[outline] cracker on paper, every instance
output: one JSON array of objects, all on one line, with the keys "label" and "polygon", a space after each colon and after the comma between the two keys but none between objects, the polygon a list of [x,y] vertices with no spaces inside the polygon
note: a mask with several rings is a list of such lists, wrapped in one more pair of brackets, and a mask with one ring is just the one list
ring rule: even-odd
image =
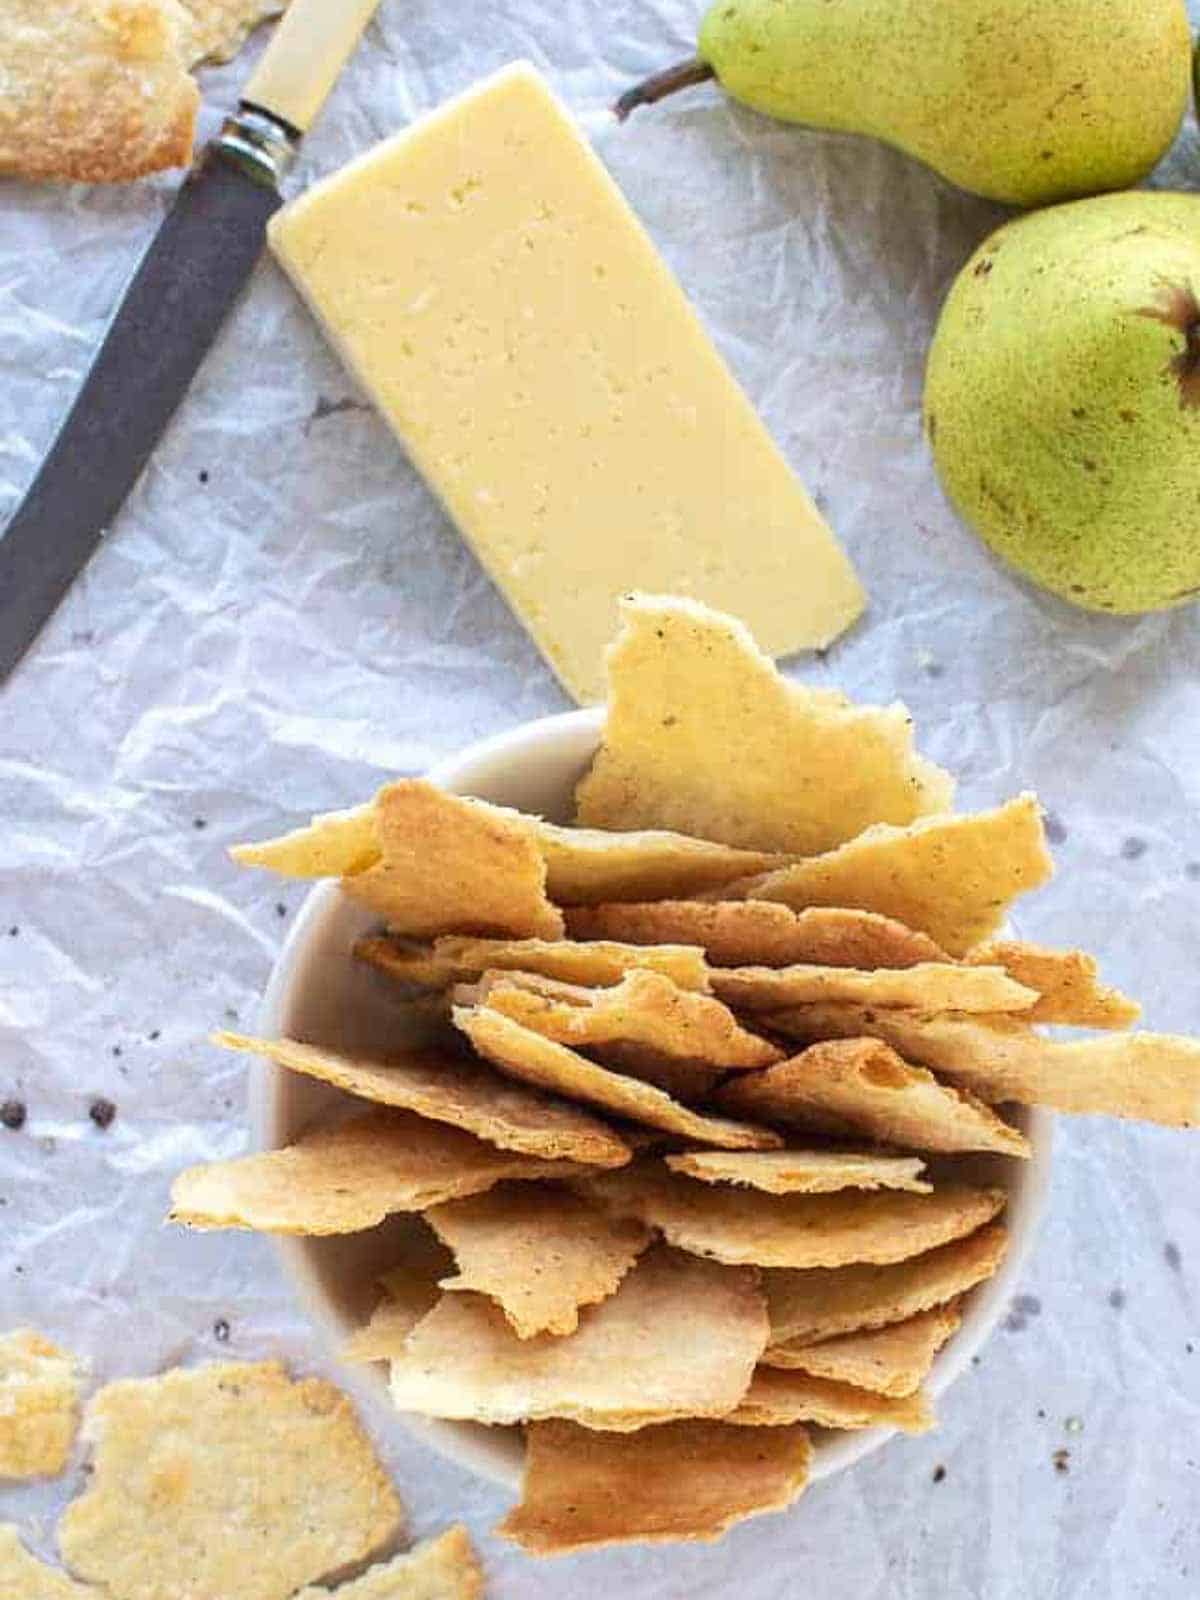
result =
[{"label": "cracker on paper", "polygon": [[770,1026],[793,1036],[873,1035],[987,1101],[1043,1105],[1060,1111],[1136,1119],[1184,1129],[1200,1125],[1200,1042],[1186,1037],[1137,1032],[1066,1041],[1044,1037],[1028,1024],[1000,1016],[985,1018],[934,1015],[839,1005],[818,1005],[772,1013]]},{"label": "cracker on paper", "polygon": [[74,1358],[43,1336],[30,1328],[19,1328],[0,1335],[0,1479],[18,1479],[58,1475],[66,1466],[76,1430],[79,1392],[79,1379]]},{"label": "cracker on paper", "polygon": [[124,181],[167,168],[185,165],[191,160],[199,93],[186,69],[189,16],[175,0],[111,0],[102,6],[93,0],[0,0],[0,36],[3,40],[3,92],[0,96],[0,173],[33,179],[97,182]]},{"label": "cracker on paper", "polygon": [[681,988],[703,992],[709,989],[709,974],[702,949],[680,945],[640,946],[609,941],[577,942],[566,940],[490,940],[449,936],[435,940],[431,947],[385,937],[364,938],[355,945],[355,955],[401,982],[427,988],[442,988],[456,982],[473,982],[486,971],[516,970],[588,987],[615,985],[631,970],[645,969],[663,974]]},{"label": "cracker on paper", "polygon": [[576,1181],[579,1190],[611,1208],[616,1214],[632,1216],[655,1228],[676,1248],[731,1264],[751,1264],[767,1267],[830,1267],[852,1262],[895,1262],[968,1234],[997,1215],[1006,1202],[1005,1190],[948,1182],[929,1194],[847,1191],[813,1195],[777,1195],[698,1183],[645,1158],[623,1170]]},{"label": "cracker on paper", "polygon": [[810,1375],[844,1383],[899,1399],[916,1393],[932,1365],[935,1354],[959,1327],[962,1317],[961,1306],[956,1300],[916,1314],[908,1319],[873,1330],[849,1333],[813,1345],[772,1347],[763,1355],[765,1365],[800,1370]]},{"label": "cracker on paper", "polygon": [[600,1107],[611,1113],[710,1145],[733,1149],[766,1149],[779,1147],[783,1140],[772,1131],[722,1117],[701,1114],[681,1104],[656,1086],[611,1070],[535,1032],[488,1007],[453,1008],[453,1020],[482,1055],[505,1072],[550,1091]]},{"label": "cracker on paper", "polygon": [[597,1166],[620,1165],[629,1159],[629,1148],[604,1122],[556,1098],[521,1087],[473,1062],[431,1050],[413,1050],[382,1059],[348,1055],[289,1039],[267,1040],[219,1031],[213,1041],[223,1047],[263,1056],[282,1068],[319,1079],[353,1096],[412,1111],[425,1118],[459,1127],[496,1146],[551,1160],[575,1161]]},{"label": "cracker on paper", "polygon": [[737,1409],[724,1420],[742,1426],[779,1426],[805,1422],[836,1430],[856,1430],[880,1426],[896,1428],[909,1433],[923,1433],[932,1427],[935,1419],[927,1398],[919,1391],[904,1397],[891,1397],[801,1372],[759,1367]]},{"label": "cracker on paper", "polygon": [[73,1581],[67,1574],[40,1561],[24,1548],[14,1524],[0,1524],[0,1595],[6,1600],[90,1600],[104,1600],[98,1590]]},{"label": "cracker on paper", "polygon": [[[733,1113],[837,1136],[866,1137],[907,1148],[943,1152],[992,1151],[1027,1158],[1031,1153],[1026,1137],[968,1091],[938,1081],[929,1070],[909,1064],[881,1040],[867,1037],[823,1038],[823,1016],[838,1008],[822,1007],[770,1014],[769,1026],[791,1034],[796,1026],[821,1040],[791,1059],[763,1072],[734,1079],[716,1092],[716,1104]],[[845,1008],[857,1019],[864,1015],[864,1008]],[[811,1011],[822,1013],[816,1020],[808,1019]]]},{"label": "cracker on paper", "polygon": [[59,1545],[74,1573],[128,1600],[177,1600],[182,1594],[237,1596],[239,1600],[288,1600],[297,1589],[344,1565],[365,1560],[396,1534],[402,1519],[401,1503],[344,1394],[317,1378],[293,1382],[279,1363],[267,1362],[175,1369],[155,1378],[117,1381],[100,1390],[87,1409],[83,1433],[93,1447],[93,1470],[83,1493],[68,1506],[58,1526]]},{"label": "cracker on paper", "polygon": [[226,62],[235,56],[250,33],[263,21],[277,16],[286,8],[287,0],[180,0],[190,17],[188,32],[189,59],[193,64],[201,61]]},{"label": "cracker on paper", "polygon": [[375,1226],[393,1213],[421,1211],[452,1199],[479,1194],[502,1180],[573,1176],[590,1170],[580,1164],[533,1157],[501,1149],[449,1124],[432,1121],[409,1110],[378,1108],[331,1127],[317,1129],[285,1148],[190,1168],[174,1179],[169,1220],[195,1228],[244,1228],[262,1232],[316,1236],[358,1232]]},{"label": "cracker on paper", "polygon": [[617,985],[596,989],[577,987],[568,992],[540,989],[537,984],[494,977],[486,983],[482,997],[490,1007],[555,1041],[582,1050],[600,1050],[607,1046],[642,1047],[654,1056],[726,1070],[744,1070],[768,1066],[785,1058],[782,1049],[743,1027],[725,1004],[709,996],[680,988],[664,975],[634,968]]},{"label": "cracker on paper", "polygon": [[568,934],[576,940],[615,940],[638,944],[682,943],[702,947],[713,966],[808,964],[866,969],[906,967],[949,959],[944,951],[927,935],[877,913],[838,907],[815,906],[796,911],[776,901],[722,900],[667,900],[568,907],[564,912]]},{"label": "cracker on paper", "polygon": [[432,1309],[441,1296],[440,1280],[454,1271],[454,1257],[425,1223],[415,1221],[406,1243],[403,1262],[381,1274],[378,1281],[383,1293],[367,1323],[358,1328],[344,1343],[340,1352],[342,1359],[352,1364],[391,1359],[402,1347],[411,1330]]},{"label": "cracker on paper", "polygon": [[330,1588],[310,1587],[301,1591],[294,1600],[482,1600],[484,1589],[483,1571],[465,1527],[456,1524],[442,1534],[405,1553],[372,1567],[360,1577]]},{"label": "cracker on paper", "polygon": [[804,1345],[902,1321],[956,1298],[993,1275],[1003,1258],[1009,1240],[1004,1225],[992,1222],[963,1238],[892,1265],[850,1265],[837,1268],[764,1272],[763,1281],[771,1324],[771,1345]]},{"label": "cracker on paper", "polygon": [[1047,882],[1053,871],[1036,796],[1024,794],[991,811],[963,816],[927,816],[903,828],[882,824],[869,828],[840,847],[726,889],[727,895],[781,902],[797,909],[818,905],[859,908],[881,913],[928,934],[951,955],[960,956],[997,930],[1015,899]]},{"label": "cracker on paper", "polygon": [[381,789],[372,805],[381,854],[379,863],[340,879],[344,892],[382,916],[393,931],[417,937],[456,932],[556,938],[563,933],[562,915],[546,896],[546,867],[528,818],[487,804],[447,793],[424,780],[400,780]]},{"label": "cracker on paper", "polygon": [[705,1182],[742,1185],[773,1194],[834,1192],[843,1189],[897,1189],[920,1193],[931,1193],[932,1185],[920,1178],[925,1164],[920,1158],[843,1150],[786,1150],[759,1152],[693,1151],[667,1155],[664,1162],[671,1170]]},{"label": "cracker on paper", "polygon": [[1123,1029],[1139,1019],[1142,1006],[1116,989],[1099,982],[1097,960],[1081,950],[1060,951],[1017,940],[997,940],[975,947],[966,958],[971,964],[986,966],[997,965],[1005,968],[1016,981],[1038,992],[1039,997],[1034,1007],[1025,1014],[1026,1020],[1107,1029]]},{"label": "cracker on paper", "polygon": [[426,1213],[426,1221],[454,1253],[458,1275],[442,1279],[442,1288],[454,1291],[475,1291],[496,1302],[520,1340],[544,1333],[567,1335],[578,1327],[580,1307],[596,1304],[612,1294],[650,1241],[650,1231],[635,1219],[617,1218],[567,1190],[544,1185],[503,1185],[485,1194],[436,1206]]},{"label": "cracker on paper", "polygon": [[856,707],[840,694],[792,683],[783,677],[740,622],[686,599],[641,595],[621,601],[622,628],[608,655],[610,694],[601,747],[577,791],[579,823],[602,828],[669,828],[743,848],[804,854],[827,850],[878,822],[901,824],[951,805],[954,784],[947,773],[915,754],[911,720],[903,706]]},{"label": "cracker on paper", "polygon": [[713,1541],[738,1522],[761,1513],[784,1509],[800,1495],[807,1481],[812,1449],[805,1428],[797,1426],[757,1430],[695,1419],[646,1428],[634,1434],[597,1433],[566,1422],[542,1422],[529,1427],[522,1499],[495,1530],[533,1555],[546,1556],[628,1542]]},{"label": "cracker on paper", "polygon": [[713,973],[713,987],[720,998],[744,1010],[767,1011],[802,1004],[831,1001],[934,1011],[993,1012],[1026,1012],[1037,1000],[1037,992],[1014,981],[1002,967],[925,963],[907,968],[864,971],[849,968],[796,965],[780,968],[753,966],[720,970]]},{"label": "cracker on paper", "polygon": [[307,825],[272,839],[235,845],[228,852],[239,865],[272,871],[282,876],[303,879],[352,876],[378,864],[381,858],[381,846],[376,824],[374,801],[354,808],[316,815]]},{"label": "cracker on paper", "polygon": [[547,866],[549,894],[560,905],[580,905],[623,900],[652,900],[671,896],[684,897],[781,864],[777,855],[769,852],[734,849],[727,845],[659,829],[619,832],[598,829],[561,827],[539,820],[536,834]]},{"label": "cracker on paper", "polygon": [[391,1367],[391,1394],[398,1409],[495,1425],[563,1416],[589,1427],[625,1431],[684,1416],[718,1416],[735,1408],[766,1342],[767,1319],[755,1272],[729,1268],[657,1246],[644,1254],[611,1296],[581,1313],[577,1330],[564,1338],[546,1334],[520,1340],[493,1301],[477,1294],[446,1294],[410,1334]]}]

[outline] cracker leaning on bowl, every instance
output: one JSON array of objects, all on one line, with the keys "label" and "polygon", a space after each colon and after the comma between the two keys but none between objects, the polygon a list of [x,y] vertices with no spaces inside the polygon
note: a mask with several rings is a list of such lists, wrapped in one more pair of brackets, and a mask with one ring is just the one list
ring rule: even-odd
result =
[{"label": "cracker leaning on bowl", "polygon": [[[1012,902],[1051,874],[1037,801],[1026,795],[978,814],[951,814],[952,780],[915,751],[904,708],[873,709],[784,680],[739,624],[685,600],[630,597],[610,660],[612,700],[599,751],[579,785],[579,829],[401,779],[363,806],[234,853],[243,863],[302,877],[330,877],[383,922],[355,952],[430,1029],[416,1069],[411,1047],[365,1059],[322,1041],[221,1039],[347,1089],[356,1108],[348,1123],[310,1129],[289,1149],[185,1173],[175,1189],[175,1216],[196,1225],[321,1232],[390,1210],[424,1216],[428,1244],[380,1283],[375,1312],[348,1344],[347,1358],[386,1361],[399,1408],[528,1431],[525,1497],[499,1530],[539,1555],[632,1539],[713,1538],[738,1519],[792,1503],[809,1474],[810,1430],[925,1429],[933,1420],[927,1377],[977,1291],[1004,1261],[1006,1188],[978,1179],[971,1162],[1025,1163],[1032,1148],[1005,1103],[1044,1104],[1191,1126],[1200,1114],[1200,1045],[1125,1031],[1139,1008],[1101,982],[1091,957],[997,937]],[[338,1153],[374,1130],[395,1154],[384,1184],[366,1158],[359,1174]],[[1039,1034],[1043,1020],[1117,1030],[1069,1044]]]}]

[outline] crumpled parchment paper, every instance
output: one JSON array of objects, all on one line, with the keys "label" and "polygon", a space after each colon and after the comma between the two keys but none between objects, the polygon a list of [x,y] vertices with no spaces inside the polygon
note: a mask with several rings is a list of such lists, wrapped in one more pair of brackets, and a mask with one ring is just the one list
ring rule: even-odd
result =
[{"label": "crumpled parchment paper", "polygon": [[[272,263],[265,261],[102,549],[0,701],[0,1094],[28,1104],[25,1128],[0,1131],[0,1324],[33,1323],[88,1358],[97,1381],[183,1361],[280,1353],[300,1365],[333,1370],[294,1305],[268,1242],[231,1233],[192,1237],[160,1225],[173,1171],[244,1148],[243,1064],[204,1043],[211,1026],[252,1023],[268,970],[303,890],[233,869],[224,847],[366,796],[389,773],[416,771],[468,741],[565,704],[547,669]],[[1020,912],[1024,933],[1096,949],[1111,979],[1145,999],[1150,1026],[1200,1031],[1200,612],[1122,621],[1085,617],[1034,593],[997,568],[941,501],[919,433],[922,360],[940,299],[959,264],[1002,214],[877,144],[772,125],[702,88],[616,128],[604,108],[630,79],[691,51],[696,10],[690,0],[387,0],[304,149],[294,186],[326,173],[450,93],[519,54],[535,59],[573,106],[856,562],[872,594],[869,618],[823,660],[799,660],[795,672],[870,700],[906,699],[929,754],[959,772],[968,807],[1034,786],[1051,812],[1060,878]],[[1190,1600],[1200,1586],[1200,1141],[1161,1130],[1061,1121],[1051,1212],[1020,1297],[973,1372],[945,1398],[939,1432],[896,1442],[786,1515],[748,1523],[715,1547],[631,1549],[538,1565],[487,1535],[508,1497],[434,1456],[381,1409],[369,1412],[420,1534],[462,1516],[480,1538],[497,1597],[602,1596],[953,1600]],[[123,283],[170,202],[175,178],[118,190],[0,186],[0,518],[16,504],[78,383]],[[0,1517],[20,1520],[43,1550],[78,1470],[60,1484],[0,1488]],[[208,133],[246,75],[256,46],[204,80]],[[1160,181],[1200,185],[1191,121]],[[117,1106],[106,1132],[88,1117],[98,1095]]]}]

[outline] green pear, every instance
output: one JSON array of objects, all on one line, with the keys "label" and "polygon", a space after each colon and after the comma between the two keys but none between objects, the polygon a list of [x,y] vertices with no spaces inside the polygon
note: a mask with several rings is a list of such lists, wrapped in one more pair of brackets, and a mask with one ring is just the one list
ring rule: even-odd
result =
[{"label": "green pear", "polygon": [[1137,190],[1076,202],[1022,216],[991,234],[956,279],[942,310],[928,359],[924,401],[925,429],[943,486],[957,509],[994,551],[1035,582],[1081,607],[1132,614],[1181,605],[1200,592],[1200,196]]},{"label": "green pear", "polygon": [[917,157],[961,188],[1004,202],[1033,206],[1133,185],[1151,169],[1170,145],[1182,120],[1189,84],[1190,36],[1185,0],[714,0],[701,25],[698,57],[630,89],[615,105],[619,117],[682,86],[714,76],[735,100],[788,122],[871,135]]}]

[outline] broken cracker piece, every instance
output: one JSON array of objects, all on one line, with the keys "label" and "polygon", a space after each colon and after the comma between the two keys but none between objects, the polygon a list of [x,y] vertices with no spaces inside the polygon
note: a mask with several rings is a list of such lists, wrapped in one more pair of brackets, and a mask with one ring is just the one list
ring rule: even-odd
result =
[{"label": "broken cracker piece", "polygon": [[711,977],[715,994],[732,1006],[753,1011],[767,1011],[802,1004],[831,1001],[931,1011],[994,1012],[1026,1011],[1037,1001],[1037,992],[1014,981],[1002,967],[923,963],[908,968],[865,971],[850,968],[797,965],[780,968],[754,966],[716,970]]},{"label": "broken cracker piece", "polygon": [[0,1595],[5,1600],[104,1600],[100,1591],[76,1582],[65,1573],[42,1562],[24,1548],[15,1525],[0,1523]]},{"label": "broken cracker piece", "polygon": [[[747,1074],[725,1085],[714,1094],[717,1105],[734,1113],[838,1136],[864,1137],[906,1148],[951,1153],[987,1150],[1026,1158],[1032,1153],[1026,1137],[970,1092],[938,1081],[928,1069],[912,1066],[878,1038],[822,1038],[819,1022],[801,1024],[821,1040],[796,1056],[761,1073]],[[807,1010],[769,1015],[769,1026],[791,1033],[794,1018],[806,1018]]]},{"label": "broken cracker piece", "polygon": [[441,1288],[456,1291],[477,1291],[497,1303],[519,1338],[527,1339],[541,1333],[568,1335],[578,1327],[579,1309],[610,1297],[650,1241],[651,1232],[636,1220],[617,1218],[567,1190],[541,1185],[502,1185],[486,1194],[437,1206],[426,1212],[426,1221],[454,1253],[458,1276],[442,1279]]},{"label": "broken cracker piece", "polygon": [[610,694],[601,747],[577,791],[579,823],[602,828],[666,828],[748,849],[808,854],[829,849],[877,822],[903,824],[951,805],[954,784],[947,773],[914,753],[911,720],[903,707],[856,707],[840,694],[787,681],[739,621],[684,598],[635,595],[621,600],[621,629],[608,655]]},{"label": "broken cracker piece", "polygon": [[1025,1013],[1025,1020],[1108,1029],[1123,1029],[1139,1019],[1142,1006],[1116,989],[1099,982],[1097,961],[1081,950],[1060,951],[1017,940],[997,940],[973,948],[966,958],[971,965],[1002,966],[1016,981],[1038,992],[1039,997],[1032,1009]]},{"label": "broken cracker piece", "polygon": [[624,1434],[595,1433],[567,1422],[541,1422],[529,1427],[522,1499],[495,1530],[534,1555],[545,1556],[633,1541],[714,1540],[740,1520],[788,1506],[804,1491],[812,1450],[806,1430],[799,1426],[759,1429],[732,1427],[720,1422],[686,1420]]},{"label": "broken cracker piece", "polygon": [[440,1279],[454,1271],[454,1257],[424,1222],[414,1220],[414,1229],[407,1240],[404,1261],[380,1275],[378,1282],[384,1292],[366,1324],[358,1328],[344,1343],[340,1352],[342,1359],[352,1364],[390,1359],[400,1351],[409,1333],[441,1298]]},{"label": "broken cracker piece", "polygon": [[798,1369],[809,1374],[897,1398],[914,1395],[928,1373],[935,1355],[962,1323],[961,1305],[957,1300],[929,1309],[902,1321],[873,1330],[854,1332],[812,1345],[771,1347],[762,1357],[765,1366]]},{"label": "broken cracker piece", "polygon": [[565,1416],[589,1427],[624,1431],[683,1416],[717,1416],[735,1408],[766,1341],[767,1323],[756,1274],[748,1269],[730,1269],[658,1246],[642,1256],[611,1296],[581,1313],[577,1330],[565,1337],[518,1338],[494,1302],[478,1294],[446,1294],[411,1333],[391,1369],[391,1395],[397,1408],[442,1417],[498,1424]]},{"label": "broken cracker piece", "polygon": [[862,1264],[794,1271],[767,1271],[762,1275],[771,1324],[770,1345],[800,1346],[902,1321],[958,1297],[995,1273],[1007,1249],[1008,1235],[1002,1223],[990,1223],[967,1236],[890,1266]]},{"label": "broken cracker piece", "polygon": [[836,1430],[855,1430],[881,1426],[896,1428],[909,1433],[922,1433],[933,1427],[934,1417],[929,1401],[919,1390],[903,1398],[883,1395],[842,1382],[816,1377],[802,1371],[786,1371],[769,1367],[759,1367],[737,1409],[725,1419],[728,1423],[745,1426],[778,1426],[804,1422]]},{"label": "broken cracker piece", "polygon": [[361,939],[355,946],[354,955],[401,982],[428,988],[443,988],[458,982],[474,982],[486,971],[515,970],[588,987],[615,985],[631,970],[645,969],[661,973],[681,988],[703,992],[709,989],[709,973],[701,949],[679,945],[640,946],[601,941],[586,943],[563,940],[486,940],[450,936],[437,939],[430,945],[418,945],[384,936]]},{"label": "broken cracker piece", "polygon": [[277,16],[286,8],[287,0],[180,0],[191,19],[187,32],[189,60],[193,64],[201,62],[226,62],[236,55],[250,33],[263,21]]},{"label": "broken cracker piece", "polygon": [[660,829],[625,832],[559,826],[538,820],[537,839],[547,865],[548,891],[555,903],[566,906],[625,900],[651,900],[671,896],[685,897],[781,864],[779,856],[766,852],[734,849],[724,844]]},{"label": "broken cracker piece", "polygon": [[79,1393],[79,1379],[74,1358],[31,1328],[18,1328],[0,1336],[0,1478],[22,1479],[60,1474],[66,1465],[76,1431]]},{"label": "broken cracker piece", "polygon": [[331,1588],[313,1587],[303,1589],[294,1600],[482,1600],[484,1592],[484,1574],[466,1529],[456,1524],[440,1535],[405,1553],[373,1566],[359,1577]]},{"label": "broken cracker piece", "polygon": [[597,1106],[628,1119],[691,1138],[700,1143],[733,1149],[768,1149],[782,1145],[780,1136],[767,1129],[695,1112],[655,1086],[602,1067],[565,1046],[545,1038],[485,1005],[471,1008],[454,1007],[453,1020],[482,1055],[505,1072],[550,1091]]},{"label": "broken cracker piece", "polygon": [[759,1152],[691,1151],[665,1156],[666,1167],[705,1182],[738,1184],[774,1194],[834,1192],[845,1188],[866,1189],[898,1189],[929,1194],[933,1186],[919,1177],[925,1166],[921,1158],[877,1153],[834,1150],[785,1150]]},{"label": "broken cracker piece", "polygon": [[399,1531],[402,1507],[348,1401],[338,1389],[318,1379],[293,1381],[279,1363],[219,1364],[108,1384],[87,1408],[83,1434],[94,1447],[93,1471],[84,1492],[68,1506],[58,1525],[59,1548],[75,1573],[125,1600],[177,1600],[180,1595],[237,1596],[239,1600],[284,1600],[336,1568],[367,1559]]},{"label": "broken cracker piece", "polygon": [[925,932],[953,956],[961,956],[1000,927],[1015,899],[1047,882],[1054,868],[1046,847],[1040,808],[1034,795],[1024,794],[991,811],[971,815],[923,817],[905,827],[878,824],[828,852],[722,890],[725,897],[779,901],[797,909],[812,906],[856,907],[893,917],[909,927]]},{"label": "broken cracker piece", "polygon": [[195,1228],[245,1228],[263,1232],[316,1236],[356,1232],[371,1228],[393,1213],[421,1211],[449,1200],[479,1194],[502,1180],[569,1177],[590,1169],[577,1163],[540,1159],[500,1149],[463,1130],[404,1110],[380,1108],[308,1134],[289,1147],[187,1169],[174,1180],[169,1220]]},{"label": "broken cracker piece", "polygon": [[409,1109],[428,1119],[457,1126],[496,1146],[551,1160],[563,1159],[597,1166],[620,1165],[629,1159],[630,1149],[604,1122],[557,1098],[524,1087],[475,1063],[443,1052],[415,1050],[381,1059],[347,1055],[288,1039],[266,1040],[220,1031],[212,1039],[222,1047],[263,1056],[282,1068],[319,1079],[352,1095],[381,1104]]}]

